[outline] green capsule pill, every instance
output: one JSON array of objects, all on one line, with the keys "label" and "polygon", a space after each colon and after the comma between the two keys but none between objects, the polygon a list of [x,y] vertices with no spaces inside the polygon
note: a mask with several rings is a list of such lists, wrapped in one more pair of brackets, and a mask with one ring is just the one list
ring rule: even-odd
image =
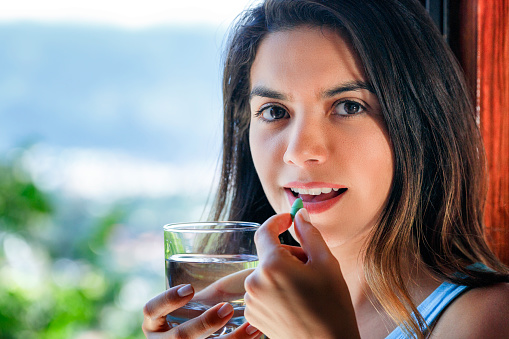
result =
[{"label": "green capsule pill", "polygon": [[293,220],[295,216],[299,209],[304,208],[303,203],[301,198],[297,198],[294,202],[291,208],[290,212],[292,219]]}]

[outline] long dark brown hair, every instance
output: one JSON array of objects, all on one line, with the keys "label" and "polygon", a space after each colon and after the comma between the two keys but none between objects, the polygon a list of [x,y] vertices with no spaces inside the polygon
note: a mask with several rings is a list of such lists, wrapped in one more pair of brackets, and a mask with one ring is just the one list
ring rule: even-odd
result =
[{"label": "long dark brown hair", "polygon": [[[263,222],[274,213],[263,191],[252,161],[248,139],[250,115],[249,103],[250,69],[261,41],[270,33],[302,26],[328,27],[348,40],[363,64],[365,73],[378,98],[392,144],[394,155],[394,180],[387,204],[371,236],[364,255],[365,275],[375,296],[388,313],[409,333],[422,337],[429,333],[407,290],[401,260],[408,257],[408,253],[416,253],[416,260],[439,279],[474,286],[482,286],[509,280],[507,268],[495,257],[487,245],[483,233],[484,208],[487,186],[485,156],[473,106],[459,65],[422,5],[417,0],[267,0],[261,4],[246,11],[238,20],[231,32],[224,63],[223,85],[224,131],[221,177],[213,208],[212,218]],[[492,269],[488,271],[471,270],[467,267],[478,261]]]}]

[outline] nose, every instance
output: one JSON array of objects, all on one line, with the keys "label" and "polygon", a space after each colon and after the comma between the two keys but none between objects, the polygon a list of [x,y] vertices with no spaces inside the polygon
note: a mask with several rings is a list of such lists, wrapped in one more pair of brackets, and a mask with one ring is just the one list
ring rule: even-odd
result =
[{"label": "nose", "polygon": [[313,164],[321,164],[325,162],[328,156],[327,135],[325,128],[320,121],[301,119],[301,121],[296,121],[293,126],[289,129],[287,137],[287,147],[283,157],[284,163],[289,164],[296,165],[301,167]]}]

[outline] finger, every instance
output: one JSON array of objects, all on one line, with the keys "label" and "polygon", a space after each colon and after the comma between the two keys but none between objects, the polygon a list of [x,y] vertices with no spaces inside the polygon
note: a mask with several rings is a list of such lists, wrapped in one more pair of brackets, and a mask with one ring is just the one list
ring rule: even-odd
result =
[{"label": "finger", "polygon": [[301,262],[306,263],[308,259],[307,255],[301,247],[292,246],[288,245],[280,245],[283,247],[295,257],[299,259]]},{"label": "finger", "polygon": [[225,339],[250,339],[259,338],[262,334],[258,329],[246,322],[233,331],[233,332],[226,335],[220,337],[220,338]]},{"label": "finger", "polygon": [[143,308],[144,318],[142,328],[144,332],[157,332],[166,331],[171,327],[167,324],[166,317],[167,314],[183,306],[189,302],[194,294],[194,290],[191,285],[179,285],[169,289],[150,300]]},{"label": "finger", "polygon": [[247,269],[228,275],[216,281],[202,290],[196,293],[193,301],[198,302],[202,302],[210,305],[224,301],[232,301],[240,298],[245,294],[244,283],[247,276],[251,274],[255,269]]},{"label": "finger", "polygon": [[308,260],[325,260],[332,256],[332,255],[325,241],[321,235],[318,229],[313,226],[310,221],[308,212],[305,208],[301,208],[298,212],[294,220],[295,230],[297,236],[304,252],[307,256]]},{"label": "finger", "polygon": [[292,223],[291,217],[289,213],[275,215],[266,220],[259,229],[255,232],[255,241],[257,249],[257,253],[260,260],[262,260],[269,255],[269,253],[273,251],[276,246],[280,246],[281,244],[278,237],[279,235],[290,227]]},{"label": "finger", "polygon": [[172,337],[177,338],[204,338],[208,337],[225,326],[230,319],[234,315],[234,310],[232,305],[228,303],[221,303],[211,308],[196,318],[191,319],[180,325],[172,329]]}]

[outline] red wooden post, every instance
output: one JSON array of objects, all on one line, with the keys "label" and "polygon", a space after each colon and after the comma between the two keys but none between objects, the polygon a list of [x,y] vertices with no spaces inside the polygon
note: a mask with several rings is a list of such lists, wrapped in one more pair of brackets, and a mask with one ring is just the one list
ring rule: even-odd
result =
[{"label": "red wooden post", "polygon": [[486,237],[491,247],[504,263],[509,264],[509,0],[460,0],[449,2],[449,20],[450,24],[449,39],[450,44],[464,70],[473,97],[479,114],[480,126],[486,150],[490,183],[488,192],[486,214]]},{"label": "red wooden post", "polygon": [[505,263],[509,265],[509,0],[478,0],[477,7],[478,12],[477,35],[477,103],[480,116],[480,125],[487,154],[490,182],[489,186],[486,212],[487,238],[494,251]]}]

